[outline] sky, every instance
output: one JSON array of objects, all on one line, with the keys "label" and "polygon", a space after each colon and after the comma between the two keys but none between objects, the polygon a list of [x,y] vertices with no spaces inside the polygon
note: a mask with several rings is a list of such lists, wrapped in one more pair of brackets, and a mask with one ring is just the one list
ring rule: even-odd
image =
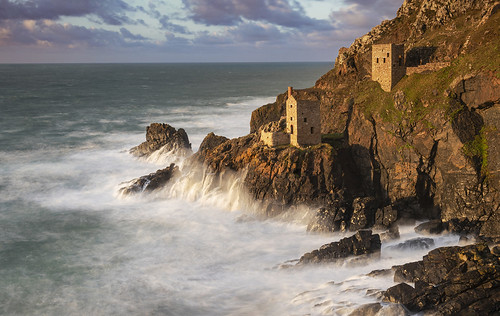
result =
[{"label": "sky", "polygon": [[117,62],[258,62],[334,61],[340,47],[349,46],[355,38],[364,34],[384,20],[393,18],[404,0],[149,0],[0,0],[0,63],[68,63]]}]

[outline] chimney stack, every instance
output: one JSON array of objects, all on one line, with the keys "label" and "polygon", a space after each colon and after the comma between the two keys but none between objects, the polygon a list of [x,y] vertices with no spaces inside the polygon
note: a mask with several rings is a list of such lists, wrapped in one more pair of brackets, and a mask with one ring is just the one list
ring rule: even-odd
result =
[{"label": "chimney stack", "polygon": [[293,88],[290,86],[288,88],[288,97],[291,97],[292,95]]}]

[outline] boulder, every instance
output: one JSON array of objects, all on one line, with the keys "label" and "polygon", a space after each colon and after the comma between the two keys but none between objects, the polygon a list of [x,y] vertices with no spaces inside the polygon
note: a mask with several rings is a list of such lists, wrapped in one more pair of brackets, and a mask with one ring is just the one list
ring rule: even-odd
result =
[{"label": "boulder", "polygon": [[396,209],[389,205],[385,207],[377,209],[375,213],[375,225],[378,226],[385,227],[389,227],[394,223],[395,223],[398,218],[398,213]]},{"label": "boulder", "polygon": [[425,235],[441,234],[445,229],[445,227],[440,219],[436,219],[434,220],[428,221],[423,223],[419,225],[414,229],[417,233]]},{"label": "boulder", "polygon": [[407,250],[424,249],[428,249],[434,246],[434,240],[431,238],[426,238],[418,237],[417,238],[409,239],[404,242],[387,248],[397,250]]},{"label": "boulder", "polygon": [[392,225],[388,230],[380,234],[381,241],[386,241],[398,239],[400,238],[399,227],[396,225]]},{"label": "boulder", "polygon": [[298,264],[316,263],[333,262],[341,258],[345,258],[351,256],[356,256],[376,253],[380,252],[381,244],[379,234],[372,234],[372,230],[361,230],[351,237],[344,238],[337,242],[333,242],[322,246],[320,248],[309,253],[304,254],[299,260]]},{"label": "boulder", "polygon": [[134,180],[130,181],[128,185],[120,189],[120,193],[126,195],[137,193],[146,192],[150,192],[162,187],[173,177],[180,173],[179,168],[172,163],[169,167],[162,169],[158,170],[154,173],[144,176]]},{"label": "boulder", "polygon": [[307,227],[307,231],[316,232],[330,232],[341,231],[345,230],[346,222],[345,222],[348,212],[346,207],[339,205],[326,208],[321,208],[317,211],[313,220],[309,223]]},{"label": "boulder", "polygon": [[187,153],[191,153],[191,145],[185,130],[181,128],[177,130],[173,127],[167,124],[157,123],[151,123],[146,129],[146,141],[137,146],[130,149],[130,153],[137,157],[148,156],[154,152],[162,148],[166,151],[171,151],[173,150],[178,151],[178,154],[186,155]]},{"label": "boulder", "polygon": [[500,311],[500,263],[498,254],[493,253],[485,244],[478,244],[461,247],[445,247],[432,250],[420,261],[393,267],[395,271],[395,282],[414,282],[415,288],[403,283],[390,288],[384,294],[385,300],[404,304],[407,308],[414,312],[436,313],[440,315],[492,315]]},{"label": "boulder", "polygon": [[379,303],[372,303],[368,304],[365,304],[357,308],[352,312],[348,315],[351,316],[375,316],[382,309],[382,305]]},{"label": "boulder", "polygon": [[378,201],[373,197],[358,197],[360,198],[355,198],[352,204],[353,212],[350,222],[349,229],[353,231],[366,228],[373,226],[375,219],[375,213],[377,209],[378,205]]}]

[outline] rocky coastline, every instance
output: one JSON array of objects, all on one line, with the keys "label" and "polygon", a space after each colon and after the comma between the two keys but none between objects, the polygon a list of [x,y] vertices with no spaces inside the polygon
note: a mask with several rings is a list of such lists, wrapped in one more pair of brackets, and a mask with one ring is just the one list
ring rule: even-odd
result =
[{"label": "rocky coastline", "polygon": [[[166,124],[154,123],[147,128],[146,142],[130,150],[137,157],[147,156],[158,150],[177,151],[188,157],[185,167],[199,165],[222,177],[227,173],[239,172],[251,197],[262,204],[264,217],[273,217],[284,213],[292,206],[306,205],[317,210],[307,228],[311,233],[352,232],[352,236],[305,254],[298,261],[298,265],[331,262],[359,256],[376,256],[382,242],[399,238],[398,223],[429,220],[415,229],[419,234],[431,236],[445,232],[461,235],[470,245],[433,249],[420,261],[387,268],[398,284],[381,294],[381,302],[361,307],[351,315],[379,315],[382,309],[389,314],[386,303],[394,303],[395,315],[422,312],[435,315],[493,315],[500,312],[500,94],[498,46],[500,15],[500,2],[487,0],[477,1],[445,0],[406,0],[394,20],[384,22],[346,48],[340,50],[334,68],[318,80],[313,88],[296,91],[302,98],[320,102],[322,134],[337,136],[328,138],[321,144],[304,148],[287,146],[268,147],[259,140],[260,130],[267,124],[280,120],[284,113],[286,94],[279,95],[274,103],[263,106],[252,113],[249,135],[233,139],[209,133],[193,156],[187,134]],[[370,80],[370,45],[402,40],[408,51],[407,66],[414,66],[415,60],[426,58],[430,61],[451,63],[448,67],[430,73],[406,75],[391,92],[381,91],[379,84]],[[153,191],[163,186],[181,171],[173,164],[166,168],[132,181],[120,191],[124,194]],[[435,242],[430,238],[419,238],[397,247],[429,249]]]}]

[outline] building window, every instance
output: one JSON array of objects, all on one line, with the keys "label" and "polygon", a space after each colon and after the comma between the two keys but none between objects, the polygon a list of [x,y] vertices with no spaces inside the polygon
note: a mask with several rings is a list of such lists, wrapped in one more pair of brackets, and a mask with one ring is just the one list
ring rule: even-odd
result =
[{"label": "building window", "polygon": [[315,133],[314,132],[314,127],[311,127],[310,130],[311,130],[311,134]]},{"label": "building window", "polygon": [[291,125],[291,129],[290,133],[293,134],[294,134],[294,129],[293,125]]},{"label": "building window", "polygon": [[383,63],[386,63],[386,58],[383,58]]},{"label": "building window", "polygon": [[307,118],[304,118],[304,122],[307,122]]},{"label": "building window", "polygon": [[290,116],[290,121],[293,121],[293,116]]},{"label": "building window", "polygon": [[376,63],[379,63],[379,58],[376,58]]},{"label": "building window", "polygon": [[387,55],[388,58],[390,56],[388,52]]},{"label": "building window", "polygon": [[402,56],[400,55],[398,59],[399,61],[399,66],[402,66]]}]

